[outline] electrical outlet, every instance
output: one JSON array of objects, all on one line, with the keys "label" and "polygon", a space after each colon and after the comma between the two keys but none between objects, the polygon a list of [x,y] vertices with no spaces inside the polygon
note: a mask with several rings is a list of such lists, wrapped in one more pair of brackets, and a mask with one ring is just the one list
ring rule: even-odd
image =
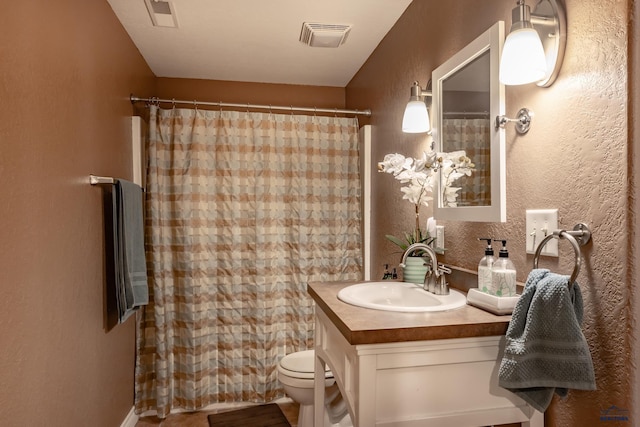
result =
[{"label": "electrical outlet", "polygon": [[[558,209],[542,209],[540,210],[526,210],[526,253],[531,254],[535,254],[536,249],[544,238],[558,229]],[[541,255],[548,256],[558,257],[558,239],[550,239],[541,252]]]}]

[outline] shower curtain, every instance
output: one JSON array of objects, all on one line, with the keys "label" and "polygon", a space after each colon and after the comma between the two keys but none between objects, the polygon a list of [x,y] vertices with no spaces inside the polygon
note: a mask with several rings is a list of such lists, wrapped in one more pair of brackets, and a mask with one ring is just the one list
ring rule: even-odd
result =
[{"label": "shower curtain", "polygon": [[308,281],[359,280],[362,274],[359,165],[356,119],[279,114],[189,109],[162,109],[150,106],[146,214],[147,258],[151,302],[138,317],[135,399],[137,413],[154,409],[162,419],[174,408],[196,410],[218,402],[266,402],[283,395],[276,376],[277,361],[288,353],[313,347],[313,303],[305,291]]},{"label": "shower curtain", "polygon": [[443,130],[442,135],[446,138],[443,142],[447,151],[464,150],[475,166],[474,171],[471,176],[462,178],[454,184],[462,188],[458,194],[457,206],[482,206],[491,204],[490,155],[490,118],[443,118]]}]

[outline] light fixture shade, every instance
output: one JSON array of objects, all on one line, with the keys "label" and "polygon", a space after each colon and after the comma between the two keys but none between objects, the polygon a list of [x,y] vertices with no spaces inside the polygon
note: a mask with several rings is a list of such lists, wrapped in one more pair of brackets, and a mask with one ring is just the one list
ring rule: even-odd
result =
[{"label": "light fixture shade", "polygon": [[430,119],[425,102],[421,100],[412,100],[408,102],[404,113],[402,125],[402,131],[406,133],[422,133],[430,131]]},{"label": "light fixture shade", "polygon": [[547,72],[547,63],[543,47],[537,31],[532,28],[523,28],[510,32],[505,41],[500,64],[500,74],[499,78],[501,82],[506,85],[518,85],[537,82],[543,79]]}]

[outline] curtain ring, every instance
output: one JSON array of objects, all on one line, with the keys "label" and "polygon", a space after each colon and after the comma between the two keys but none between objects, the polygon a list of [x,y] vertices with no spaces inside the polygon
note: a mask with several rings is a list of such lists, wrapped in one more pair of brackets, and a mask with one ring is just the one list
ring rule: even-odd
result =
[{"label": "curtain ring", "polygon": [[196,113],[198,110],[198,105],[196,100],[193,101],[194,106]]},{"label": "curtain ring", "polygon": [[172,109],[175,110],[176,105],[175,98],[172,98]]}]

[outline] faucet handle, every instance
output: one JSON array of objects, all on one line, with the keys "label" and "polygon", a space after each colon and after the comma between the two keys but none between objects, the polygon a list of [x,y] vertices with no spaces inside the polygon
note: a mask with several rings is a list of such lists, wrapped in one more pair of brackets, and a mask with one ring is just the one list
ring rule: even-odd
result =
[{"label": "faucet handle", "polygon": [[437,295],[446,295],[450,294],[448,284],[446,280],[445,274],[451,274],[452,270],[444,265],[439,263],[438,268],[438,274],[437,283],[434,284],[434,290],[433,292]]},{"label": "faucet handle", "polygon": [[445,264],[439,264],[438,266],[438,270],[439,274],[451,274],[452,272],[452,270],[444,265]]}]

